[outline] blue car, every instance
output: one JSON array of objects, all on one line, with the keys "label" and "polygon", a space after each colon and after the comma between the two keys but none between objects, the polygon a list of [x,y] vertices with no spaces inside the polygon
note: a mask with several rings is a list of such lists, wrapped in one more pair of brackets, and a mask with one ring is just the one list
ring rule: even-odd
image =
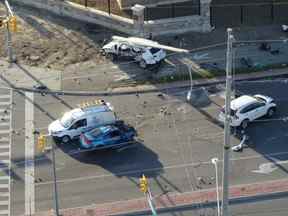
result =
[{"label": "blue car", "polygon": [[98,127],[90,131],[80,135],[80,144],[82,148],[87,149],[94,149],[115,148],[130,144],[133,142],[135,135],[136,137],[136,132],[134,128],[123,124],[116,124],[114,125],[110,125]]}]

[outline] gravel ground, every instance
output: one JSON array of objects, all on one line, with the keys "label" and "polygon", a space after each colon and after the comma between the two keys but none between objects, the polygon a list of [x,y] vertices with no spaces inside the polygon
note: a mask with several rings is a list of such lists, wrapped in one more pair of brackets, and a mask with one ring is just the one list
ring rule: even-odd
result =
[{"label": "gravel ground", "polygon": [[[106,40],[115,34],[120,34],[96,25],[82,22],[75,20],[54,15],[50,13],[26,7],[16,6],[14,4],[13,8],[18,18],[19,28],[19,32],[13,34],[13,43],[14,51],[19,62],[28,65],[62,70],[68,66],[79,65],[85,65],[85,62],[96,65],[103,63],[107,63],[107,60],[100,55],[99,50]],[[226,42],[226,29],[217,29],[209,33],[193,33],[155,38],[162,43],[178,47],[183,47],[190,49],[201,47],[213,44]],[[236,39],[243,40],[283,39],[288,37],[287,33],[281,33],[280,26],[273,26],[251,27],[242,26],[234,29],[234,34]],[[0,57],[5,57],[5,43],[0,42]],[[0,28],[0,41],[5,41],[5,30]],[[0,11],[0,15],[4,14],[4,8],[1,4]]]},{"label": "gravel ground", "polygon": [[[80,62],[91,61],[98,63],[104,62],[106,60],[99,54],[99,49],[104,43],[103,38],[109,38],[112,33],[108,30],[98,26],[77,21],[49,14],[42,11],[41,12],[34,9],[27,8],[23,8],[19,6],[13,6],[14,10],[17,16],[19,29],[17,33],[12,34],[14,51],[19,62],[27,65],[44,67],[63,70],[67,65],[72,65]],[[0,43],[0,57],[5,57],[5,43]],[[5,29],[0,29],[0,40],[4,42],[5,40]],[[4,8],[0,7],[1,14],[4,14]]]}]

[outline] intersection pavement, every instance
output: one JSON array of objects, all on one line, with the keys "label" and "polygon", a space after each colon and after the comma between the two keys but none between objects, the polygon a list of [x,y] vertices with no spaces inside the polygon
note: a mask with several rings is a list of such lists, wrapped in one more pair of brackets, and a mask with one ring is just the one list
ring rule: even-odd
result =
[{"label": "intersection pavement", "polygon": [[[206,107],[196,108],[185,102],[186,89],[176,89],[163,93],[153,93],[136,95],[112,96],[103,98],[111,102],[117,111],[119,117],[134,126],[139,131],[140,141],[136,147],[119,152],[89,152],[83,153],[77,152],[77,143],[67,146],[58,146],[56,153],[56,163],[60,202],[60,208],[66,208],[124,200],[136,199],[142,196],[138,188],[139,178],[143,172],[149,177],[151,189],[154,194],[192,192],[215,187],[215,171],[210,161],[212,157],[222,158],[223,128],[214,122],[220,108],[224,102],[221,91],[210,96],[211,102]],[[251,137],[250,146],[241,153],[232,153],[231,164],[231,181],[232,185],[249,184],[255,182],[273,180],[286,177],[286,163],[276,163],[277,169],[267,173],[252,172],[260,169],[261,165],[271,162],[287,160],[288,149],[284,143],[287,123],[281,119],[287,115],[287,101],[282,100],[287,86],[284,79],[279,81],[241,83],[238,88],[242,91],[266,93],[279,101],[279,109],[276,117],[268,121],[253,123],[247,132]],[[16,94],[13,99],[16,104],[14,126],[19,129],[20,134],[14,136],[13,161],[14,165],[13,198],[13,210],[16,215],[23,213],[24,197],[23,159],[24,138],[21,129],[24,124],[23,109],[23,100]],[[36,211],[44,211],[52,208],[52,190],[51,159],[49,151],[44,154],[36,155],[35,197]],[[70,108],[49,96],[35,95],[35,101],[47,110],[59,117]],[[45,132],[51,119],[35,109],[35,128]],[[60,98],[72,107],[83,101],[95,99],[95,97],[82,97],[63,96]],[[232,141],[234,145],[240,142],[239,138],[233,137]]]}]

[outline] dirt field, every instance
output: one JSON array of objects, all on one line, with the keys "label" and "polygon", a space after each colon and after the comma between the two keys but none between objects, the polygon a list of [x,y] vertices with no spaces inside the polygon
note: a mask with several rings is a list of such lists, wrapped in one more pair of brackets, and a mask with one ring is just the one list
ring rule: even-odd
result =
[{"label": "dirt field", "polygon": [[[109,38],[112,33],[108,30],[98,26],[60,17],[41,11],[41,13],[35,9],[23,8],[16,6],[14,9],[18,19],[19,32],[12,34],[14,52],[19,62],[32,66],[46,67],[56,69],[62,69],[67,66],[81,62],[90,61],[97,63],[106,61],[99,53],[99,49],[105,41],[102,38]],[[6,57],[5,44],[5,29],[0,29],[0,57]],[[1,14],[5,14],[1,3]]]},{"label": "dirt field", "polygon": [[[54,15],[47,12],[25,7],[14,6],[13,9],[18,18],[19,31],[13,34],[13,45],[15,54],[19,62],[27,65],[58,69],[70,68],[79,64],[83,65],[87,62],[94,64],[103,63],[108,61],[99,53],[100,49],[105,42],[113,35],[120,35],[122,34],[104,28],[97,25],[87,23]],[[211,33],[190,33],[174,36],[167,36],[154,39],[164,44],[189,49],[226,42],[226,28],[213,30]],[[255,40],[287,38],[287,33],[280,32],[280,26],[269,26],[249,27],[241,26],[241,28],[233,28],[235,36],[238,40]],[[5,44],[5,29],[0,29],[0,57],[6,57]],[[0,16],[5,14],[4,6],[0,3]]]}]

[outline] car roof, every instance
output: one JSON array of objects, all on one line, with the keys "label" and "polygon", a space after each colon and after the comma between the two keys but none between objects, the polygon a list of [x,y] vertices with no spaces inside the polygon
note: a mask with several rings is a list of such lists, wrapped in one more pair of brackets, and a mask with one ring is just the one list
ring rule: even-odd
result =
[{"label": "car roof", "polygon": [[84,108],[76,108],[70,111],[71,115],[75,118],[77,118],[81,117],[86,114],[88,115],[91,114],[102,112],[108,112],[112,111],[110,107],[106,105],[98,105],[96,106],[92,106]]},{"label": "car roof", "polygon": [[241,96],[231,101],[231,109],[236,110],[240,109],[241,107],[246,106],[252,103],[257,102],[257,99],[251,96],[247,95],[242,95],[244,96]]}]

